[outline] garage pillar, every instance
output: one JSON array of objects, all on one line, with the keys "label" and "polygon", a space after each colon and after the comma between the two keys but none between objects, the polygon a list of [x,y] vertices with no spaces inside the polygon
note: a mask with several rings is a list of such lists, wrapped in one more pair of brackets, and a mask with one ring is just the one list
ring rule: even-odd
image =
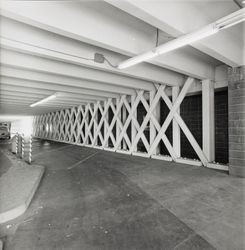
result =
[{"label": "garage pillar", "polygon": [[[133,142],[133,140],[136,136],[137,132],[136,128],[133,122],[131,120],[131,142]],[[135,101],[136,97],[136,95],[132,95],[131,98],[131,107]],[[134,113],[133,114],[133,115],[137,121],[137,108]],[[136,152],[137,150],[137,144],[132,150],[132,152]]]},{"label": "garage pillar", "polygon": [[[104,139],[106,134],[107,134],[108,130],[108,125],[105,121],[104,124]],[[109,117],[109,108],[107,113],[106,111],[105,118],[104,118],[108,123]],[[108,139],[104,146],[107,147],[109,146],[108,141],[109,141]],[[104,105],[105,108],[107,103],[107,102],[105,100]]]},{"label": "garage pillar", "polygon": [[[155,139],[157,132],[153,122],[150,119],[150,125],[149,123],[150,129],[150,145],[152,144]],[[155,107],[156,108],[152,111],[152,115],[154,115],[157,121],[160,123],[160,101],[158,101],[158,102]],[[150,91],[149,95],[150,107],[151,105],[153,100],[156,94],[156,91],[154,90],[152,91]],[[153,152],[153,155],[156,155],[160,153],[160,148],[158,145]]]},{"label": "garage pillar", "polygon": [[228,105],[229,115],[228,119],[229,123],[229,168],[230,174],[236,176],[245,177],[245,66],[235,68],[228,68]]},{"label": "garage pillar", "polygon": [[[124,125],[127,119],[127,111],[125,106],[123,106],[122,109],[122,122]],[[123,150],[127,150],[127,145],[125,141],[125,139],[123,139],[122,142],[122,148]],[[126,132],[127,134],[127,131]]]},{"label": "garage pillar", "polygon": [[214,119],[215,115],[214,108],[214,82],[211,80],[207,79],[202,81],[202,137],[203,151],[209,162],[213,162],[215,158],[215,126]]},{"label": "garage pillar", "polygon": [[[176,154],[176,155],[178,159],[181,155],[181,143],[180,128],[177,122],[173,118],[173,126],[172,124],[173,132],[173,148]],[[172,98],[173,104],[177,98],[179,94],[180,87],[179,86],[175,86],[173,87],[172,88]],[[177,109],[176,113],[180,113],[180,109]]]}]

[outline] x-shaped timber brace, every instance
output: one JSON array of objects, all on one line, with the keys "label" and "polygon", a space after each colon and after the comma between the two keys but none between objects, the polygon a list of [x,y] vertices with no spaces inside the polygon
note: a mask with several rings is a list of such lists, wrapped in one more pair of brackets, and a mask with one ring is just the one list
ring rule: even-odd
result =
[{"label": "x-shaped timber brace", "polygon": [[[186,136],[204,166],[207,166],[208,161],[206,156],[189,129],[177,111],[193,82],[194,78],[188,78],[182,88],[178,96],[173,103],[165,92],[165,85],[155,85],[156,91],[149,92],[142,90],[137,90],[135,96],[131,96],[121,95],[119,99],[109,98],[105,101],[98,101],[94,103],[90,103],[69,109],[59,111],[42,115],[35,117],[34,124],[34,134],[36,137],[59,141],[108,150],[116,152],[120,152],[151,157],[156,156],[156,149],[159,145],[161,139],[168,150],[171,157],[174,162],[178,157],[172,145],[168,139],[165,133],[172,120],[175,120]],[[155,115],[155,110],[161,99],[163,99],[170,111],[163,124],[161,126]],[[139,124],[137,117],[137,107],[141,101],[147,113],[143,120],[142,124]],[[137,145],[141,139],[146,150],[146,153],[137,152]],[[144,132],[149,123],[150,125],[151,137],[149,142]],[[123,110],[128,112],[126,119],[121,116]],[[113,116],[110,122],[108,121],[109,111]],[[126,132],[131,125],[131,136]],[[150,101],[149,103],[146,96],[150,96]],[[127,146],[122,149],[122,143]],[[116,133],[112,131],[116,127]]]}]

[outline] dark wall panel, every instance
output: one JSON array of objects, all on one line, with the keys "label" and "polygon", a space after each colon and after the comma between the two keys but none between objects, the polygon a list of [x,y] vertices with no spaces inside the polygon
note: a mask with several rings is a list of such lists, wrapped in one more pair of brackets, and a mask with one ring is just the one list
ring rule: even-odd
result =
[{"label": "dark wall panel", "polygon": [[228,92],[226,89],[225,91],[217,92],[215,94],[215,161],[221,163],[228,163],[228,133]]},{"label": "dark wall panel", "polygon": [[[180,114],[182,118],[183,119],[195,138],[199,145],[202,147],[202,96],[200,93],[199,95],[189,96],[184,99],[181,105],[180,110]],[[198,157],[188,140],[182,131],[181,132],[181,156],[184,157],[194,159],[198,159]]]}]

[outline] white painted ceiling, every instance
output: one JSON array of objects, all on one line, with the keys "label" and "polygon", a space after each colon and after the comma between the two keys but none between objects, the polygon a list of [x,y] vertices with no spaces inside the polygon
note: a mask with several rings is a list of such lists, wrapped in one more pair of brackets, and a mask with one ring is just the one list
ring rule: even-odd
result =
[{"label": "white painted ceiling", "polygon": [[[116,97],[121,94],[134,94],[136,89],[154,90],[154,83],[159,83],[171,86],[182,85],[186,76],[190,76],[200,79],[210,79],[215,80],[217,66],[223,65],[236,66],[243,64],[243,48],[244,25],[241,24],[219,33],[198,43],[177,50],[158,57],[151,61],[123,70],[118,70],[107,63],[99,64],[92,60],[95,52],[102,53],[114,66],[127,58],[151,49],[156,46],[157,29],[160,29],[158,44],[164,43],[182,34],[188,33],[239,9],[237,2],[242,6],[242,1],[214,1],[209,0],[199,1],[138,1],[128,0],[122,1],[106,0],[104,1],[1,1],[0,46],[0,115],[5,114],[32,115],[44,113],[91,102],[102,101],[109,97]],[[45,104],[32,108],[29,105],[55,93],[59,93],[57,98]]]}]

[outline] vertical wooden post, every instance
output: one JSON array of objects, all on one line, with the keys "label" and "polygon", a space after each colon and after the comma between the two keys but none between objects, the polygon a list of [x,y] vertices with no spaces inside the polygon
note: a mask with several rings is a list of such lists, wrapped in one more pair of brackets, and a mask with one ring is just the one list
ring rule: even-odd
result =
[{"label": "vertical wooden post", "polygon": [[214,161],[215,157],[215,139],[214,108],[214,82],[208,79],[202,81],[202,122],[203,126],[202,130],[203,134],[203,151],[207,158],[209,162],[210,162]]},{"label": "vertical wooden post", "polygon": [[[120,134],[121,130],[120,129],[119,123],[120,122],[116,121],[116,141],[118,141]],[[120,101],[120,98],[117,98],[116,101],[116,111],[118,109]],[[118,114],[118,116],[121,120],[121,110]],[[120,146],[119,147],[120,149]]]},{"label": "vertical wooden post", "polygon": [[[107,123],[105,121],[104,124],[104,136],[103,137],[105,141],[105,137],[107,133],[108,129]],[[109,114],[109,107],[105,115],[104,120],[108,122]],[[104,146],[107,147],[109,146],[108,141],[107,139],[107,142],[105,142]],[[104,108],[106,108],[107,102],[108,101],[104,101]],[[103,146],[103,141],[102,144]]]},{"label": "vertical wooden post", "polygon": [[[124,124],[127,119],[127,116],[126,113],[127,115],[126,108],[124,105],[122,108],[122,123]],[[122,149],[126,150],[127,149],[127,145],[124,139],[122,141]],[[124,132],[127,133],[127,131]]]},{"label": "vertical wooden post", "polygon": [[[93,126],[93,137],[94,139],[96,134],[97,128],[98,123],[97,125],[98,117],[98,111],[97,109],[95,116],[94,115]],[[97,146],[98,142],[97,138],[94,145]],[[94,111],[96,108],[96,104],[94,104]],[[97,103],[98,105],[98,102]]]},{"label": "vertical wooden post", "polygon": [[[131,144],[136,136],[137,132],[137,131],[135,126],[133,122],[133,118],[131,121]],[[132,107],[135,101],[136,97],[137,96],[133,95],[131,97],[131,107]],[[135,113],[134,111],[133,115],[135,118],[136,120],[137,118],[137,112],[135,109]],[[132,150],[132,152],[136,152],[137,150],[137,146],[135,146]]]},{"label": "vertical wooden post", "polygon": [[[181,143],[180,128],[177,122],[173,118],[173,125],[172,123],[173,133],[173,148],[176,153],[176,156],[179,158],[181,155]],[[179,94],[179,90],[180,90],[179,86],[175,86],[173,87],[172,88],[172,102],[174,103],[177,98]],[[180,114],[180,110],[179,107],[176,111],[176,113]]]},{"label": "vertical wooden post", "polygon": [[[156,129],[154,125],[154,124],[150,118],[150,146],[153,143],[157,133]],[[160,101],[158,101],[158,102],[155,107],[156,108],[152,111],[152,115],[155,116],[156,120],[160,123]],[[149,106],[151,106],[154,98],[156,94],[156,90],[154,90],[149,92],[149,102],[150,100]],[[152,154],[155,155],[159,154],[160,153],[160,149],[158,145],[154,150]]]}]

